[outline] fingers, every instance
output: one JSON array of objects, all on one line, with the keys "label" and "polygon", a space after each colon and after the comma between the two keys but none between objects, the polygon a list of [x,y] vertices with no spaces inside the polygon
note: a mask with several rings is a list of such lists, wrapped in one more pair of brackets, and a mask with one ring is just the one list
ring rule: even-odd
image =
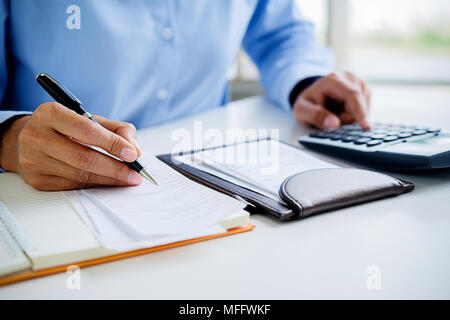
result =
[{"label": "fingers", "polygon": [[88,185],[97,186],[101,185],[118,186],[125,186],[129,185],[128,183],[109,177],[99,175],[80,169],[71,166],[63,162],[58,160],[51,157],[48,157],[46,161],[46,166],[40,170],[41,174],[60,177],[77,183],[81,186],[82,185]]},{"label": "fingers", "polygon": [[[48,142],[45,151],[49,156],[62,162],[73,168],[66,176],[61,169],[58,173],[68,178],[74,179],[78,181],[91,183],[106,184],[119,185],[117,184],[137,185],[142,182],[142,177],[123,163],[109,156],[96,151],[88,147],[83,146],[61,135],[54,133]],[[100,178],[99,176],[111,178],[109,179]]]},{"label": "fingers", "polygon": [[60,161],[44,155],[40,157],[40,161],[36,162],[28,161],[23,164],[20,173],[25,182],[34,188],[40,190],[63,190],[87,188],[102,185],[122,185],[121,183],[110,178],[100,177],[91,174],[87,175],[80,172],[82,171],[75,172],[75,168],[71,167]]},{"label": "fingers", "polygon": [[363,95],[365,99],[367,104],[366,103],[367,110],[366,108],[367,113],[370,109],[371,93],[369,88],[365,82],[357,77],[357,76],[350,72],[344,72],[344,75],[360,88]]},{"label": "fingers", "polygon": [[[366,115],[369,109],[370,97],[370,92],[366,84],[351,73],[346,72],[342,73],[333,73],[319,80],[302,92],[299,96],[294,106],[298,104],[297,101],[306,100],[313,104],[325,107],[329,99],[335,100],[344,104],[345,109],[339,116],[340,124],[352,123],[355,121],[359,123],[364,130],[370,129],[370,125],[366,118]],[[314,118],[316,115],[303,115],[299,118]],[[303,110],[318,110],[315,108],[304,106]],[[312,124],[317,125],[317,120]]]},{"label": "fingers", "polygon": [[364,81],[360,80],[360,84],[362,88],[362,91],[367,102],[367,112],[371,111],[370,110],[371,94],[371,92],[367,85]]},{"label": "fingers", "polygon": [[128,162],[132,162],[137,159],[138,153],[134,145],[129,142],[118,134],[114,133],[90,120],[56,103],[42,104],[34,113],[35,117],[39,118],[41,123],[64,135],[69,136],[83,143],[96,146],[121,159]]},{"label": "fingers", "polygon": [[319,105],[313,103],[305,99],[299,99],[296,103],[294,110],[294,115],[300,123],[313,125],[321,129],[325,130],[329,130],[338,128],[341,124],[340,119],[334,114],[325,108]]},{"label": "fingers", "polygon": [[135,147],[138,153],[139,158],[141,154],[140,148],[137,142],[137,133],[136,129],[134,125],[130,123],[111,120],[100,116],[94,116],[95,119],[105,128],[123,137]]},{"label": "fingers", "polygon": [[[16,158],[15,163],[16,170],[29,185],[40,190],[63,190],[103,185],[110,185],[119,186],[140,184],[143,178],[121,161],[92,149],[90,146],[94,145],[125,161],[134,161],[138,153],[133,143],[127,141],[136,135],[136,129],[130,125],[116,122],[102,121],[107,126],[120,134],[111,131],[95,123],[56,103],[44,103],[37,108],[20,127],[15,135],[14,141]],[[129,150],[129,154],[124,154],[123,149]]]},{"label": "fingers", "polygon": [[81,189],[93,187],[97,185],[88,184],[75,181],[60,177],[56,176],[44,175],[36,175],[32,180],[23,178],[29,185],[38,190],[45,191],[55,191],[66,190]]},{"label": "fingers", "polygon": [[347,112],[342,112],[344,113],[339,114],[339,118],[340,120],[342,125],[351,124],[353,124],[355,122],[355,118],[354,117],[351,113]]},{"label": "fingers", "polygon": [[368,109],[368,102],[363,94],[360,84],[353,82],[351,78],[343,76],[337,73],[334,73],[325,78],[328,79],[322,83],[323,94],[337,100],[345,102],[345,110],[350,113],[361,126],[362,128],[366,130],[370,129],[370,125],[366,118],[366,113]]}]

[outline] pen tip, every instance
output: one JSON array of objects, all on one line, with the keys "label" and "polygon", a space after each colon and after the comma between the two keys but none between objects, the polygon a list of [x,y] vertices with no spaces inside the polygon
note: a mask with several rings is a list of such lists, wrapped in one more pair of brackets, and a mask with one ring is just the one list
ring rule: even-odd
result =
[{"label": "pen tip", "polygon": [[143,169],[140,171],[140,175],[147,180],[158,186],[159,185],[153,177],[144,169]]}]

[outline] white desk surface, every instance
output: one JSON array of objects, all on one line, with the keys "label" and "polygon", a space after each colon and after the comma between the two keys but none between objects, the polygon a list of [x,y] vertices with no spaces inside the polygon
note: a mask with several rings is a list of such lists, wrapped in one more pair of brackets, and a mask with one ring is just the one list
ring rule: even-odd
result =
[{"label": "white desk surface", "polygon": [[[81,288],[77,290],[66,289],[67,274],[59,274],[15,284],[0,288],[0,299],[17,298],[89,298],[208,299],[311,299],[321,298],[342,299],[450,298],[450,169],[431,172],[421,172],[414,174],[395,174],[416,183],[416,190],[409,194],[344,209],[295,222],[281,223],[264,216],[252,216],[251,220],[256,226],[255,231],[87,268],[81,270]],[[290,115],[276,108],[259,96],[233,103],[226,107],[153,128],[140,131],[139,140],[142,148],[152,150],[156,153],[170,152],[175,142],[171,141],[171,134],[175,128],[193,129],[193,120],[203,120],[203,128],[279,128],[281,140],[295,145],[298,137],[308,131],[293,120]],[[449,128],[450,112],[450,92],[449,88],[433,89],[417,89],[384,87],[376,86],[374,92],[371,119],[398,122],[406,121]],[[367,268],[370,264],[380,267],[381,290],[367,289]]]}]

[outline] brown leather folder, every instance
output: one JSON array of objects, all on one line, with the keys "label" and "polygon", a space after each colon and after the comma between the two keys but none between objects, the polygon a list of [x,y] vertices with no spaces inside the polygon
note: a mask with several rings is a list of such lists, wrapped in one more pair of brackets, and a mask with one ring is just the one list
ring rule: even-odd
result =
[{"label": "brown leather folder", "polygon": [[[178,155],[191,154],[217,148],[217,147],[191,151],[184,153],[159,155],[158,158],[170,166],[193,180],[234,197],[242,198],[260,211],[274,216],[283,221],[298,219],[348,206],[356,205],[365,202],[372,201],[409,192],[414,189],[414,184],[388,175],[373,171],[351,168],[341,168],[315,169],[299,173],[286,178],[280,187],[279,194],[281,201],[277,201],[254,190],[241,186],[182,162],[174,160]],[[247,141],[246,143],[255,141]]]}]

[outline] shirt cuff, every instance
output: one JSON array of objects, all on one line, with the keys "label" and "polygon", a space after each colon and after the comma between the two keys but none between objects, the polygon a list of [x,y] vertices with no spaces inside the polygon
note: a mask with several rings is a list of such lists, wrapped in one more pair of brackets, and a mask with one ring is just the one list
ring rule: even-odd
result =
[{"label": "shirt cuff", "polygon": [[23,112],[25,111],[19,112],[13,112],[8,111],[4,112],[10,114],[10,116],[8,117],[2,117],[4,116],[3,112],[0,113],[2,118],[0,120],[0,147],[1,145],[1,138],[3,134],[15,120],[23,116],[32,114],[30,113],[32,112]]},{"label": "shirt cuff", "polygon": [[2,125],[11,118],[14,117],[22,116],[26,115],[30,115],[33,113],[30,111],[0,111],[0,126],[4,126]]},{"label": "shirt cuff", "polygon": [[298,82],[297,84],[292,90],[289,96],[289,101],[292,108],[295,102],[295,101],[300,93],[302,92],[308,87],[314,83],[318,80],[322,78],[322,76],[311,76],[313,77],[308,77]]},{"label": "shirt cuff", "polygon": [[[23,116],[32,114],[31,112],[21,111],[3,111],[1,112],[0,113],[0,147],[1,149],[2,136],[3,134],[15,120]],[[0,173],[5,172],[7,172],[5,170],[0,167]]]}]

